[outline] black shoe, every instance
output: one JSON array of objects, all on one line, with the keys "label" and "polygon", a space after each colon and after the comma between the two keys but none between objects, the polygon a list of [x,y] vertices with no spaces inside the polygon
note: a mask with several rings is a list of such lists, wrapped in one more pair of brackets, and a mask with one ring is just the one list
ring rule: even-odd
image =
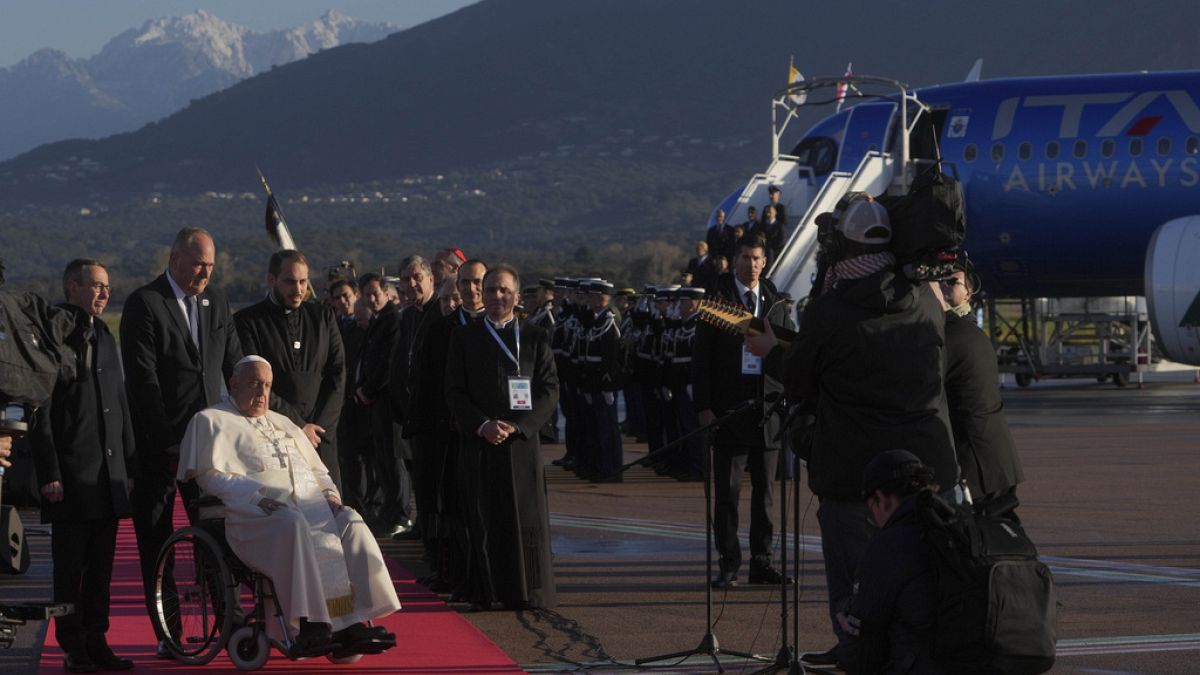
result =
[{"label": "black shoe", "polygon": [[294,659],[321,656],[331,652],[339,646],[333,639],[330,625],[325,623],[311,622],[301,619],[301,627],[288,654],[289,658]]},{"label": "black shoe", "polygon": [[737,586],[737,571],[729,570],[731,571],[722,571],[712,580],[711,585],[713,589],[723,589]]},{"label": "black shoe", "polygon": [[175,658],[174,652],[170,649],[169,644],[166,640],[160,640],[157,645],[155,656],[158,659],[167,660],[171,660]]},{"label": "black shoe", "polygon": [[779,585],[783,584],[790,585],[794,583],[790,577],[786,577],[775,568],[770,565],[751,569],[748,580],[750,584],[759,585]]},{"label": "black shoe", "polygon": [[135,665],[133,661],[119,657],[105,644],[97,647],[88,649],[88,655],[91,661],[102,670],[111,671],[120,671],[132,669]]},{"label": "black shoe", "polygon": [[800,660],[802,665],[823,667],[836,666],[838,662],[838,649],[837,645],[824,652],[815,652],[805,653],[801,655]]},{"label": "black shoe", "polygon": [[99,668],[97,664],[91,660],[86,651],[68,651],[64,656],[64,668],[67,672],[78,673],[91,673],[96,672]]},{"label": "black shoe", "polygon": [[388,632],[383,626],[368,626],[362,623],[356,623],[333,634],[334,639],[338,646],[333,651],[331,655],[334,659],[340,659],[355,655],[379,654],[395,646],[396,642],[395,634]]}]

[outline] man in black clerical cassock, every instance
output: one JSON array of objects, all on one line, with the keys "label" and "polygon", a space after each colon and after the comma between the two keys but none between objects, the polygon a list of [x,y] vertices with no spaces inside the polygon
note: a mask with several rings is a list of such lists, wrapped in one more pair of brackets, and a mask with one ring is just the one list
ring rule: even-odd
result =
[{"label": "man in black clerical cassock", "polygon": [[293,250],[281,250],[271,256],[267,278],[270,290],[266,299],[235,313],[234,317],[244,354],[261,356],[270,362],[275,379],[270,398],[270,409],[285,415],[303,431],[330,472],[332,479],[341,491],[336,429],[343,404],[345,380],[345,362],[343,344],[333,310],[327,305],[314,301],[305,301],[309,285],[309,264],[303,253]]},{"label": "man in black clerical cassock", "polygon": [[464,475],[467,481],[468,521],[472,551],[472,602],[480,608],[554,607],[557,601],[551,563],[549,522],[538,430],[547,422],[557,403],[558,381],[547,333],[533,325],[520,323],[513,317],[520,286],[517,271],[503,264],[490,269],[484,277],[485,319],[456,328],[451,334],[446,370],[446,397],[460,435]]}]

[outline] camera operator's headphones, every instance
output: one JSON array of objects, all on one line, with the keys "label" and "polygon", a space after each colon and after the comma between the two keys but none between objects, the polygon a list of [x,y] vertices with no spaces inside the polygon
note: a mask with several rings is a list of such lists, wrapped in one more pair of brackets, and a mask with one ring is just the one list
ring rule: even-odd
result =
[{"label": "camera operator's headphones", "polygon": [[982,289],[982,283],[974,265],[965,249],[961,249],[956,252],[956,259],[952,267],[963,272],[968,281],[972,296],[972,301],[981,295]]}]

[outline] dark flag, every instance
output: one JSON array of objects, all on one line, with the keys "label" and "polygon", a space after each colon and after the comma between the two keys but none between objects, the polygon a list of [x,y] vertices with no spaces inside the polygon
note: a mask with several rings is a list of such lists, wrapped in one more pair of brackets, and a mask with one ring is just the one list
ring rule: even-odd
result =
[{"label": "dark flag", "polygon": [[269,187],[261,171],[256,168],[261,181],[268,198],[265,215],[265,223],[267,234],[281,249],[297,249],[291,236],[276,198]]}]

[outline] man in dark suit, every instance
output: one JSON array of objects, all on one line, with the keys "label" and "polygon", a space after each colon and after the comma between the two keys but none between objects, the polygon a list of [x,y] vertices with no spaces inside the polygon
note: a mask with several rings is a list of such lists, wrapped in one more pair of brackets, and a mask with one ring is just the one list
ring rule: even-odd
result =
[{"label": "man in dark suit", "polygon": [[436,474],[431,473],[420,443],[409,426],[409,411],[413,404],[412,379],[417,357],[416,347],[419,333],[427,323],[442,320],[438,299],[434,293],[432,266],[423,256],[412,256],[401,261],[399,291],[407,305],[400,313],[400,331],[391,356],[389,383],[394,421],[402,430],[402,435],[408,445],[411,456],[399,459],[410,478],[418,520],[415,525],[408,525],[393,533],[394,537],[410,538],[423,537],[427,548],[427,553],[432,559],[432,524],[430,520],[437,508],[430,500],[435,498],[436,486],[430,484]]},{"label": "man in dark suit", "polygon": [[[781,584],[783,576],[772,564],[773,521],[772,517],[773,485],[779,450],[777,415],[762,424],[765,394],[783,390],[778,381],[764,375],[761,360],[747,351],[740,335],[725,333],[704,323],[696,328],[692,358],[693,403],[701,425],[711,424],[716,418],[745,407],[743,413],[721,424],[713,434],[714,520],[714,542],[720,557],[719,573],[712,583],[717,589],[735,585],[743,557],[738,538],[738,505],[742,476],[749,469],[752,485],[750,524],[751,557],[749,579],[750,584]],[[732,274],[723,275],[707,295],[743,306],[747,312],[789,329],[793,326],[771,281],[761,277],[766,261],[765,245],[761,238],[747,236],[741,241]]]},{"label": "man in dark suit", "polygon": [[[223,385],[243,353],[225,296],[208,288],[215,263],[215,246],[211,235],[201,228],[181,229],[172,245],[166,272],[128,296],[120,324],[120,344],[141,475],[131,494],[147,608],[153,616],[155,563],[162,546],[171,533],[176,490],[174,474],[178,462],[179,444],[192,415],[220,400]],[[189,483],[180,487],[186,503],[196,494],[196,487]],[[160,655],[167,655],[164,646],[160,643]]]},{"label": "man in dark suit", "polygon": [[491,268],[484,277],[485,319],[455,329],[451,334],[445,379],[445,394],[460,435],[464,463],[461,469],[468,482],[472,577],[471,601],[484,610],[499,604],[510,609],[556,606],[556,595],[551,560],[548,512],[538,432],[556,408],[558,382],[547,333],[531,324],[520,324],[513,314],[520,286],[518,272],[505,264]]},{"label": "man in dark suit", "polygon": [[51,538],[55,603],[73,603],[75,612],[55,619],[56,639],[66,654],[64,666],[69,673],[132,669],[134,662],[115,656],[104,637],[109,627],[110,590],[118,521],[131,515],[129,488],[136,470],[133,436],[117,344],[104,322],[99,319],[110,297],[109,277],[102,262],[78,258],[68,265],[63,277],[67,304],[61,305],[76,316],[75,329],[66,342],[76,355],[77,375],[73,381],[58,383],[51,402],[36,411],[30,440],[42,498],[42,522],[53,524]]},{"label": "man in dark suit", "polygon": [[270,408],[284,415],[302,429],[329,471],[331,478],[341,491],[336,430],[342,406],[345,375],[345,362],[343,345],[332,308],[316,301],[305,302],[309,288],[309,263],[303,253],[293,250],[283,250],[271,255],[266,282],[270,288],[267,298],[236,313],[234,317],[243,352],[266,357],[272,368],[274,383],[270,398]]},{"label": "man in dark suit", "polygon": [[952,276],[940,281],[947,307],[945,328],[946,350],[944,383],[956,455],[962,476],[975,502],[981,502],[1012,493],[1023,479],[1023,472],[1006,419],[1000,394],[996,352],[991,340],[976,325],[971,303],[978,281],[967,258],[961,257]]},{"label": "man in dark suit", "polygon": [[401,331],[400,312],[388,297],[393,286],[379,274],[369,273],[359,278],[362,297],[372,315],[363,338],[355,380],[355,396],[368,415],[372,446],[367,464],[367,485],[370,507],[363,515],[377,532],[390,535],[408,531],[413,526],[408,510],[411,487],[397,454],[398,433],[393,419],[392,392],[389,386],[392,356]]}]

